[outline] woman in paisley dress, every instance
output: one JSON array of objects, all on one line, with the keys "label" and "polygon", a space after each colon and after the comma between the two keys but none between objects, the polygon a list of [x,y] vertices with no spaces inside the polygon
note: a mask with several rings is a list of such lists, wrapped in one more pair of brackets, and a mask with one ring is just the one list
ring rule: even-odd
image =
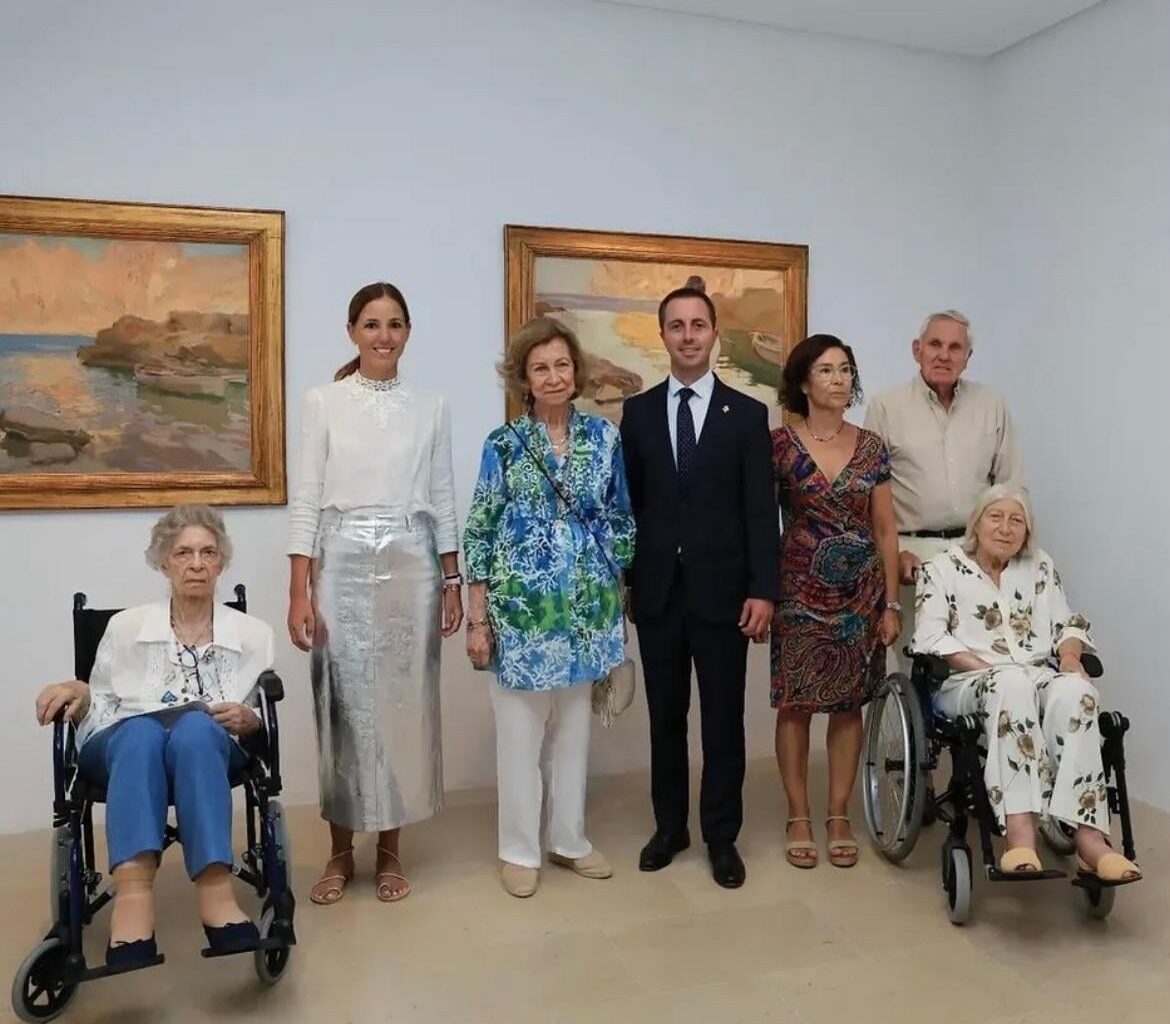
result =
[{"label": "woman in paisley dress", "polygon": [[999,485],[986,490],[973,509],[963,541],[925,563],[919,574],[914,651],[943,657],[954,670],[936,694],[936,707],[947,716],[974,714],[983,719],[987,746],[985,778],[989,799],[1007,843],[999,865],[1005,871],[1040,871],[1036,848],[1037,815],[1046,814],[1074,828],[1079,869],[1113,881],[1133,881],[1141,876],[1136,865],[1108,847],[1110,824],[1097,721],[1099,697],[1082,664],[1082,653],[1093,651],[1086,618],[1071,612],[1061,581],[1049,555],[1035,546],[1031,505],[1023,489]]},{"label": "woman in paisley dress", "polygon": [[333,382],[310,390],[304,400],[300,446],[300,479],[291,503],[289,632],[294,645],[312,653],[310,666],[317,737],[321,813],[331,829],[331,855],[309,898],[324,906],[339,902],[354,871],[354,832],[378,832],[374,888],[380,901],[391,903],[408,896],[411,887],[399,858],[399,828],[432,816],[441,808],[443,793],[439,691],[440,639],[459,630],[462,613],[448,402],[401,379],[398,364],[411,333],[410,314],[400,289],[380,281],[361,288],[348,304],[348,332],[358,354],[338,370]]},{"label": "woman in paisley dress", "polygon": [[776,607],[772,636],[772,706],[777,709],[776,754],[788,804],[785,855],[795,867],[812,868],[819,858],[812,831],[807,784],[811,714],[829,713],[827,736],[829,787],[826,826],[828,860],[837,867],[852,867],[860,855],[848,815],[863,738],[861,709],[883,683],[886,648],[900,633],[896,527],[890,490],[888,453],[878,435],[845,422],[844,411],[861,399],[860,381],[852,349],[835,336],[817,334],[795,346],[782,372],[781,403],[800,419],[773,432],[773,459],[783,523],[781,546],[781,597]]},{"label": "woman in paisley dress", "polygon": [[499,680],[491,688],[496,724],[501,880],[512,896],[529,897],[537,890],[541,863],[541,805],[547,788],[547,847],[550,861],[588,878],[609,878],[611,867],[585,836],[584,821],[592,684],[624,659],[620,574],[633,559],[634,526],[618,431],[608,420],[576,411],[570,400],[578,394],[585,369],[581,348],[572,331],[554,319],[540,317],[521,328],[511,340],[500,371],[510,389],[522,398],[528,411],[488,435],[465,532],[465,555],[469,582],[468,653],[475,668],[493,668]]}]

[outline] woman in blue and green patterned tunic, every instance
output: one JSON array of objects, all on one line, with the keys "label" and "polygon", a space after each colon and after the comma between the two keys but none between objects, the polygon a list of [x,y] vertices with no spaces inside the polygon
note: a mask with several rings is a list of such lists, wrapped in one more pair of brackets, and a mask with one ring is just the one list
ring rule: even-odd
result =
[{"label": "woman in blue and green patterned tunic", "polygon": [[546,775],[549,804],[547,846],[550,860],[588,878],[609,878],[611,867],[584,835],[584,813],[591,707],[591,685],[624,659],[620,575],[632,560],[634,527],[617,429],[607,420],[577,411],[571,403],[584,379],[584,357],[576,337],[563,323],[540,317],[519,329],[499,370],[510,388],[522,396],[528,412],[487,436],[464,539],[470,594],[467,649],[473,665],[497,672],[492,698],[496,721],[499,800],[499,850],[504,888],[517,897],[535,893],[541,864],[540,821]]}]

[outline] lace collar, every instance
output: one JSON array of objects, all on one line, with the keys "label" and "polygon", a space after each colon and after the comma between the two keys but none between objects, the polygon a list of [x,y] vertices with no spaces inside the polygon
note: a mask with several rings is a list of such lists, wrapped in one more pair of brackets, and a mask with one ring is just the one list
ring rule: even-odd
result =
[{"label": "lace collar", "polygon": [[384,393],[394,391],[401,387],[401,375],[388,380],[366,378],[359,371],[355,371],[350,377],[355,385],[367,391]]}]

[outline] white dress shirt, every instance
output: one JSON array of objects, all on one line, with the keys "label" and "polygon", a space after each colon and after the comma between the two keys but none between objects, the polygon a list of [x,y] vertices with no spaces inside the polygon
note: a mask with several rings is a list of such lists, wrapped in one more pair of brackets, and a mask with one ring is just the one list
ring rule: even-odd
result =
[{"label": "white dress shirt", "polygon": [[302,416],[299,483],[291,501],[288,553],[312,557],[322,509],[350,510],[378,508],[400,509],[406,515],[425,513],[434,519],[438,553],[458,551],[449,412],[444,398],[417,390],[405,382],[388,389],[377,386],[355,374],[342,380],[312,389],[306,394]]},{"label": "white dress shirt", "polygon": [[89,682],[91,703],[77,730],[78,749],[96,733],[123,719],[176,707],[195,699],[208,705],[223,702],[239,702],[255,707],[259,702],[256,686],[259,675],[274,664],[274,637],[271,628],[262,620],[217,603],[213,612],[213,641],[200,654],[200,695],[193,694],[170,622],[170,601],[163,601],[122,610],[110,619],[97,651]]},{"label": "white dress shirt", "polygon": [[[688,402],[693,421],[696,445],[698,443],[714,389],[715,379],[713,371],[709,370],[706,374],[689,386],[695,392]],[[680,401],[677,393],[685,386],[672,375],[668,379],[667,419],[672,451],[675,455],[677,466],[677,424]]]}]

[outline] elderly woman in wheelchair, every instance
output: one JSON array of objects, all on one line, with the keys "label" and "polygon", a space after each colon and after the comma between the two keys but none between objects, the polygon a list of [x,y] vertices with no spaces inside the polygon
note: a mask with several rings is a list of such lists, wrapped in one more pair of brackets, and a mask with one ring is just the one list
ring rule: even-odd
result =
[{"label": "elderly woman in wheelchair", "polygon": [[170,599],[114,613],[98,646],[88,684],[77,680],[48,686],[36,700],[37,721],[47,726],[62,714],[76,725],[78,777],[105,794],[109,862],[116,889],[106,959],[108,974],[160,963],[155,941],[153,887],[160,854],[169,841],[168,806],[173,800],[187,873],[195,881],[199,911],[211,956],[259,949],[259,931],[238,904],[232,890],[232,782],[250,761],[239,741],[261,731],[259,678],[274,662],[273,632],[264,622],[215,601],[215,584],[231,558],[231,546],[219,513],[203,506],[181,506],[164,515],[153,528],[146,560],[170,580]]},{"label": "elderly woman in wheelchair", "polygon": [[1099,695],[1081,658],[1093,652],[1086,618],[1071,611],[1051,557],[1034,545],[1032,511],[1025,491],[1000,485],[985,492],[974,509],[963,541],[923,565],[918,584],[913,652],[942,658],[951,670],[934,695],[936,710],[949,717],[973,715],[982,723],[982,738],[986,746],[984,777],[988,800],[1007,845],[998,865],[1003,873],[1042,872],[1036,848],[1038,816],[1046,815],[1072,829],[1079,873],[1110,883],[1136,881],[1142,873],[1135,863],[1109,847],[1110,814],[1098,721]]},{"label": "elderly woman in wheelchair", "polygon": [[[984,867],[989,881],[1026,881],[1064,877],[1064,871],[1042,867],[1036,851],[1038,830],[1057,854],[1077,853],[1077,874],[1072,883],[1083,891],[1090,916],[1103,919],[1112,910],[1115,887],[1138,880],[1126,785],[1123,739],[1130,722],[1117,711],[1100,712],[1098,692],[1089,679],[1102,673],[1083,617],[1072,613],[1050,556],[1035,547],[1031,508],[1025,491],[997,485],[982,494],[973,510],[963,541],[927,562],[919,573],[912,674],[892,673],[875,699],[866,722],[862,790],[867,826],[878,851],[889,861],[900,862],[914,849],[921,827],[940,818],[949,828],[942,847],[942,878],[952,923],[963,924],[970,915],[972,857],[966,834],[974,818]],[[936,795],[931,782],[945,750],[952,770],[944,790]],[[1120,824],[1123,855],[1110,847],[1111,812]],[[995,834],[1006,836],[1006,849],[997,861],[992,841]]]}]

